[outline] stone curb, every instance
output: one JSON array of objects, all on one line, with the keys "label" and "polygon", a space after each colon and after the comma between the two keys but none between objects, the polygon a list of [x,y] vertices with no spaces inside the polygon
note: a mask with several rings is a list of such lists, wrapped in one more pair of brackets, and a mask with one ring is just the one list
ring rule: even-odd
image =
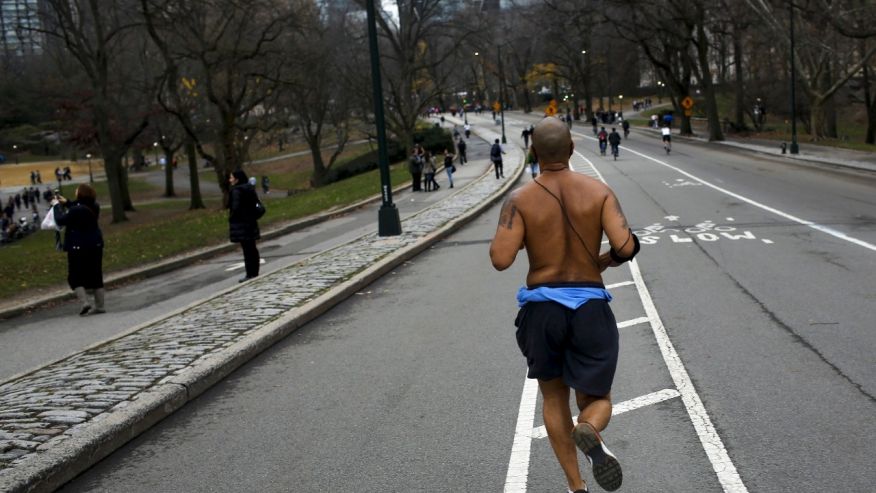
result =
[{"label": "stone curb", "polygon": [[[876,173],[876,167],[872,168],[847,161],[839,161],[831,160],[814,156],[782,154],[778,151],[772,152],[764,148],[755,147],[738,141],[730,140],[711,142],[706,139],[699,137],[674,134],[673,139],[677,138],[700,143],[705,144],[722,146],[726,148],[736,149],[791,161],[794,164],[800,164],[805,165],[809,164],[844,171],[848,170],[871,173]],[[657,133],[657,129],[637,127],[635,129],[641,132]]]},{"label": "stone curb", "polygon": [[[133,279],[153,277],[182,268],[207,259],[238,249],[238,244],[228,243],[200,249],[186,253],[142,267],[125,270],[114,274],[108,275],[105,281],[105,287],[110,288],[121,285]],[[262,233],[262,240],[268,240],[298,231],[348,213],[381,200],[381,195],[377,194],[365,199],[338,209],[322,212],[287,223],[275,229]],[[20,300],[0,306],[0,320],[12,318],[50,303],[63,301],[74,298],[73,292],[67,289],[59,289],[49,294],[33,298]],[[392,189],[394,194],[403,191],[411,185],[408,181]]]},{"label": "stone curb", "polygon": [[[51,492],[58,488],[152,426],[171,414],[274,344],[392,270],[461,228],[501,199],[518,182],[526,167],[521,164],[515,173],[497,190],[474,208],[454,219],[412,244],[393,253],[302,306],[265,325],[224,350],[205,356],[178,375],[165,378],[147,391],[140,393],[123,407],[117,407],[91,421],[74,427],[67,431],[68,438],[29,461],[18,465],[0,475],[0,490],[10,493]],[[521,163],[525,157],[521,152]],[[488,167],[485,176],[491,172]]]}]

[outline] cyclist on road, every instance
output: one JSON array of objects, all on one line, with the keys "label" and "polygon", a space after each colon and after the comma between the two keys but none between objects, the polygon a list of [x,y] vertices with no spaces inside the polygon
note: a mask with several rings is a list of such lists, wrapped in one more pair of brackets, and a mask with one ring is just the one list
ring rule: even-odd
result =
[{"label": "cyclist on road", "polygon": [[664,147],[667,154],[669,154],[671,150],[671,131],[669,125],[664,125],[661,130],[662,134],[662,140],[664,143]]},{"label": "cyclist on road", "polygon": [[611,151],[614,158],[616,160],[618,156],[619,152],[619,146],[621,141],[621,137],[619,133],[618,133],[614,127],[611,132],[608,136],[608,141],[611,146]]},{"label": "cyclist on road", "polygon": [[608,135],[604,127],[599,127],[601,128],[597,136],[599,146],[600,154],[605,157],[607,144]]},{"label": "cyclist on road", "polygon": [[622,126],[624,134],[624,139],[628,138],[630,131],[630,124],[628,120],[624,120],[622,124]]}]

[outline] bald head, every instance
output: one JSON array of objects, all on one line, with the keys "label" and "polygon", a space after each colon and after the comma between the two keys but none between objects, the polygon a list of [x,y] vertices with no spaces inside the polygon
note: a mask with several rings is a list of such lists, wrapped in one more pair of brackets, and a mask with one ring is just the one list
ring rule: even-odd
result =
[{"label": "bald head", "polygon": [[539,162],[543,164],[560,163],[567,163],[573,151],[573,145],[570,132],[566,124],[558,118],[552,117],[545,117],[535,128],[532,143],[533,148]]}]

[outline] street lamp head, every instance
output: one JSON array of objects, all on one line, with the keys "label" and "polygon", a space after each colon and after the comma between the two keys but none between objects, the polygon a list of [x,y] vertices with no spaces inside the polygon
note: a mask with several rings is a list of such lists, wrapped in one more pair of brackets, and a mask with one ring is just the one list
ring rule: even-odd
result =
[{"label": "street lamp head", "polygon": [[619,99],[623,99],[624,96],[621,94],[620,96],[619,94]]},{"label": "street lamp head", "polygon": [[153,143],[153,147],[157,147],[158,146],[158,142],[157,141]]},{"label": "street lamp head", "polygon": [[479,56],[479,52],[475,51],[477,52],[474,52],[474,56]]},{"label": "street lamp head", "polygon": [[586,54],[586,50],[582,50],[581,52],[582,54]]},{"label": "street lamp head", "polygon": [[91,159],[92,155],[89,153],[87,153],[86,156],[87,159]]}]

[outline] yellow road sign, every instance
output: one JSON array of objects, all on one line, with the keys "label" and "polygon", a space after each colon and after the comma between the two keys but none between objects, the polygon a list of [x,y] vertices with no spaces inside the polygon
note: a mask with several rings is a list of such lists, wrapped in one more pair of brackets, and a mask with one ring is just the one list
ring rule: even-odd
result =
[{"label": "yellow road sign", "polygon": [[554,116],[557,114],[557,110],[556,106],[548,106],[545,111],[545,115],[548,116]]},{"label": "yellow road sign", "polygon": [[693,99],[689,96],[686,96],[680,103],[683,108],[688,110],[693,107],[694,103]]},{"label": "yellow road sign", "polygon": [[501,108],[501,106],[499,102],[497,101],[495,101],[492,106],[492,107],[495,112],[499,112]]}]

